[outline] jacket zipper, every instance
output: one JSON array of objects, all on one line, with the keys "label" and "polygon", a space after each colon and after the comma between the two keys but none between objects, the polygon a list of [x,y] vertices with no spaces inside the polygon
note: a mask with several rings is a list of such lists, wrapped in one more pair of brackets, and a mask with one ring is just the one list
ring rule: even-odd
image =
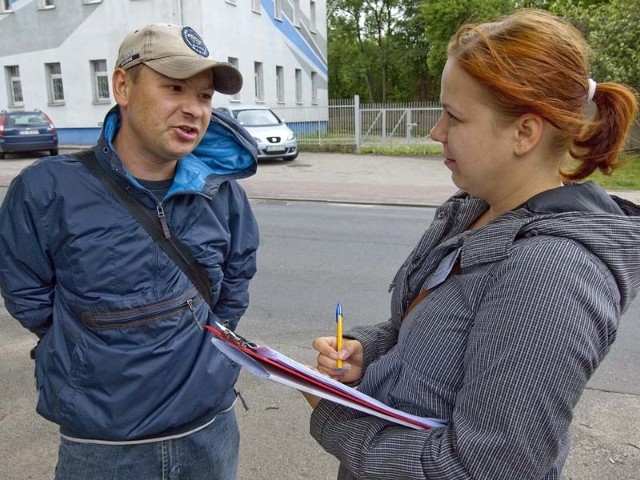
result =
[{"label": "jacket zipper", "polygon": [[198,320],[196,315],[195,312],[195,308],[194,304],[193,299],[189,299],[186,303],[191,312],[193,320],[199,329],[204,332],[204,328]]},{"label": "jacket zipper", "polygon": [[160,221],[162,228],[165,239],[170,239],[171,235],[170,230],[166,218],[164,210],[163,203],[159,202],[156,207],[157,215]]},{"label": "jacket zipper", "polygon": [[[180,298],[170,302],[164,301],[153,305],[116,312],[94,312],[88,311],[82,312],[81,316],[84,323],[88,326],[95,329],[106,329],[127,328],[152,323],[156,321],[168,318],[186,310],[190,310],[192,319],[199,329],[203,331],[203,327],[196,317],[196,305],[199,297],[194,289],[190,289],[187,293]],[[170,307],[164,310],[164,306]]]}]

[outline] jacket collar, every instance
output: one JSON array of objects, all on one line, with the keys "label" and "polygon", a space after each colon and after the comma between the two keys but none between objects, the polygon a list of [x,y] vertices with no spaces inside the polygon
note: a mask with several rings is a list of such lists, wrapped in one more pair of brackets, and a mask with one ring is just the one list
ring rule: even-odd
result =
[{"label": "jacket collar", "polygon": [[[223,115],[213,112],[212,118],[203,138],[194,151],[179,160],[175,177],[168,194],[187,191],[194,191],[209,194],[214,193],[222,182],[227,180],[245,178],[257,173],[257,145],[247,131],[233,119],[227,118]],[[121,117],[118,105],[114,106],[106,115],[102,132],[98,145],[102,151],[117,153],[113,147],[113,140],[120,126]],[[117,171],[121,171],[131,182],[137,185],[137,181],[127,172],[117,154],[110,155],[111,168]]]}]

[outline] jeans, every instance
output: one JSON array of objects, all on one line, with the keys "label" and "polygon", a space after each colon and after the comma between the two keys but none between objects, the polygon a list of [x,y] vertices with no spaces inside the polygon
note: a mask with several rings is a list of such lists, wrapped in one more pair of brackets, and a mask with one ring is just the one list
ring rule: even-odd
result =
[{"label": "jeans", "polygon": [[239,432],[234,409],[217,415],[213,423],[202,430],[181,438],[134,445],[107,445],[78,443],[62,438],[54,480],[234,480],[236,476],[239,444]]}]

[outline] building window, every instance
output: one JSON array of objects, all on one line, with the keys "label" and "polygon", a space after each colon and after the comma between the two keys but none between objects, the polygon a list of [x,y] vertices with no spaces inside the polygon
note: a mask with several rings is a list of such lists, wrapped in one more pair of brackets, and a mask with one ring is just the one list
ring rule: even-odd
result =
[{"label": "building window", "polygon": [[310,16],[309,20],[310,24],[310,31],[314,33],[317,31],[316,28],[316,1],[314,0],[310,0]]},{"label": "building window", "polygon": [[0,0],[0,13],[9,13],[13,12],[11,5],[11,0]]},{"label": "building window", "polygon": [[39,9],[50,9],[55,8],[55,4],[54,0],[38,0],[37,7]]},{"label": "building window", "polygon": [[60,63],[50,63],[45,65],[47,80],[49,103],[51,105],[64,104],[64,98],[63,83]]},{"label": "building window", "polygon": [[318,84],[317,86],[318,80],[317,76],[318,77],[317,73],[312,71],[311,74],[311,82],[312,104],[317,104],[318,102]]},{"label": "building window", "polygon": [[260,13],[261,13],[261,0],[252,0],[252,8],[253,12]]},{"label": "building window", "polygon": [[293,0],[293,22],[294,26],[299,28],[301,26],[300,13],[300,0]]},{"label": "building window", "polygon": [[260,62],[254,62],[254,73],[255,95],[255,100],[258,102],[264,102],[264,87],[263,68],[263,64]]},{"label": "building window", "polygon": [[[239,62],[238,58],[232,57],[228,57],[228,63],[239,69]],[[239,101],[241,97],[239,92],[235,94],[234,93],[233,100]]]},{"label": "building window", "polygon": [[110,101],[107,66],[106,60],[92,60],[90,63],[92,77],[93,91],[93,99],[94,103],[106,103]]},{"label": "building window", "polygon": [[276,66],[276,85],[277,103],[284,103],[285,101],[284,75],[284,68],[281,66]]},{"label": "building window", "polygon": [[300,69],[295,69],[295,99],[297,104],[302,104],[302,70]]},{"label": "building window", "polygon": [[7,80],[7,86],[9,106],[18,106],[22,105],[24,100],[23,97],[21,82],[20,77],[19,66],[15,65],[16,66],[5,66],[5,77]]},{"label": "building window", "polygon": [[274,0],[274,18],[278,20],[282,20],[282,0]]}]

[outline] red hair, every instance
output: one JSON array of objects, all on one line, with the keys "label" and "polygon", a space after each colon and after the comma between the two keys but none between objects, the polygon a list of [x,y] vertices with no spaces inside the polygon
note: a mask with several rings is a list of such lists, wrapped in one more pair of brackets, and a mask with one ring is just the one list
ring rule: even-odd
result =
[{"label": "red hair", "polygon": [[612,82],[598,83],[592,100],[597,110],[590,118],[584,113],[588,104],[589,76],[587,59],[588,47],[582,35],[567,21],[541,10],[521,9],[497,22],[476,25],[471,23],[460,28],[449,43],[448,56],[455,59],[462,68],[493,93],[494,107],[505,115],[516,117],[526,113],[537,113],[557,129],[556,145],[559,150],[567,153],[577,161],[577,167],[571,172],[561,172],[569,180],[583,179],[598,169],[608,175],[616,168],[619,154],[624,146],[638,109],[638,102],[635,92],[628,86]]}]

